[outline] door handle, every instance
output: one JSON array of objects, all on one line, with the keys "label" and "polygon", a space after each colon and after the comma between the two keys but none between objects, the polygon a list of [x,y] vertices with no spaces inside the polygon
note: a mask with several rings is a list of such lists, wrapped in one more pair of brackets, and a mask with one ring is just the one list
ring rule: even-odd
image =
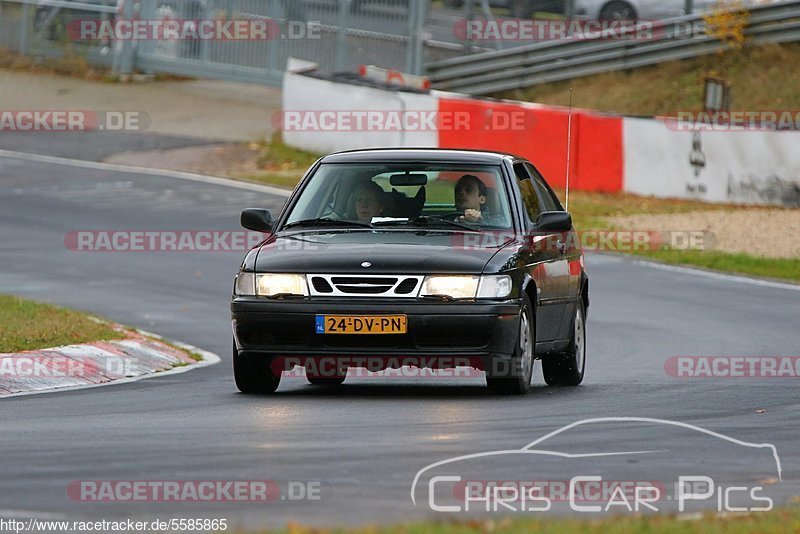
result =
[{"label": "door handle", "polygon": [[563,254],[566,252],[567,247],[566,242],[564,242],[560,240],[558,240],[556,245],[558,250]]}]

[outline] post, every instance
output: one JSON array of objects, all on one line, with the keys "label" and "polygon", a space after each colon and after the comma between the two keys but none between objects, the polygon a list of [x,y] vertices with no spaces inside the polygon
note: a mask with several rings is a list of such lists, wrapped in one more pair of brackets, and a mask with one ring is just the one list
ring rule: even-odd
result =
[{"label": "post", "polygon": [[25,55],[28,51],[28,33],[30,22],[30,5],[26,3],[22,5],[22,10],[19,43],[19,53]]},{"label": "post", "polygon": [[338,26],[336,40],[336,49],[335,70],[340,71],[346,70],[348,53],[346,48],[347,44],[347,37],[346,33],[348,21],[348,16],[350,4],[350,0],[339,0]]},{"label": "post", "polygon": [[406,68],[407,72],[411,74],[418,75],[422,74],[423,53],[424,41],[423,37],[424,23],[429,0],[409,1],[409,9],[408,32],[409,38],[408,42]]},{"label": "post", "polygon": [[[278,60],[278,53],[279,39],[276,37],[275,39],[267,40],[266,42],[268,62],[268,68],[274,71],[279,71]],[[277,4],[277,0],[267,0],[267,7],[266,14],[268,23],[280,24],[279,7]],[[288,27],[289,22],[285,21]]]},{"label": "post", "polygon": [[[128,76],[133,72],[136,52],[135,41],[127,39],[125,40],[116,40],[114,43],[114,52],[112,64],[112,73],[118,76]],[[124,2],[117,15],[120,20],[131,20],[137,18],[136,12],[139,8],[139,2]]]},{"label": "post", "polygon": [[575,16],[575,0],[566,0],[565,5],[565,11],[564,15],[567,20],[572,20]]}]

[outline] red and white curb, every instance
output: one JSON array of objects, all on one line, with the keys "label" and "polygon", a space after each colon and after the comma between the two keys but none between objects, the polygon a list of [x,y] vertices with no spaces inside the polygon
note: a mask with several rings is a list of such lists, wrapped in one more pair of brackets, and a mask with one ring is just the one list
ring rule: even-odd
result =
[{"label": "red and white curb", "polygon": [[[115,326],[121,333],[120,339],[72,345],[15,353],[0,353],[0,398],[79,389],[131,382],[153,377],[171,375],[219,363],[220,359],[216,354],[182,343],[175,342],[165,343],[159,336],[142,331],[126,329]],[[189,353],[196,355],[201,359],[194,359]]]}]

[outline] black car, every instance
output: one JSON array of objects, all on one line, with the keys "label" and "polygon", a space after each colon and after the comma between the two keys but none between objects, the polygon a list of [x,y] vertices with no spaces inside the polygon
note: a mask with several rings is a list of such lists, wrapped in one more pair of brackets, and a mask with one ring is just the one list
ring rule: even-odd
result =
[{"label": "black car", "polygon": [[[529,391],[534,359],[541,359],[544,378],[549,385],[572,386],[582,383],[585,365],[585,321],[589,300],[583,257],[570,217],[536,168],[526,160],[502,153],[432,149],[372,149],[334,153],[318,160],[299,183],[275,221],[265,209],[246,209],[240,218],[244,228],[267,233],[267,239],[247,253],[235,281],[232,305],[234,375],[238,389],[245,393],[269,393],[277,389],[283,371],[295,365],[306,366],[308,380],[315,384],[341,384],[351,367],[383,368],[402,366],[441,368],[465,365],[485,371],[488,387],[498,393],[519,394]],[[325,372],[319,360],[333,362]]]}]

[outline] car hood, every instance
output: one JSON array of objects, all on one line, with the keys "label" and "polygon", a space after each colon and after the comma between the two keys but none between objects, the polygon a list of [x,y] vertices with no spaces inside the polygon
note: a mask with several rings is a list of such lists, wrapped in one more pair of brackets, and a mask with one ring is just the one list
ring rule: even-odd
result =
[{"label": "car hood", "polygon": [[[465,232],[458,232],[391,230],[359,230],[349,231],[318,231],[273,235],[262,244],[259,250],[255,265],[256,272],[342,273],[382,274],[386,273],[409,274],[448,273],[461,273],[480,274],[493,256],[509,242],[509,238]],[[371,263],[367,268],[361,265],[365,262]]]}]

